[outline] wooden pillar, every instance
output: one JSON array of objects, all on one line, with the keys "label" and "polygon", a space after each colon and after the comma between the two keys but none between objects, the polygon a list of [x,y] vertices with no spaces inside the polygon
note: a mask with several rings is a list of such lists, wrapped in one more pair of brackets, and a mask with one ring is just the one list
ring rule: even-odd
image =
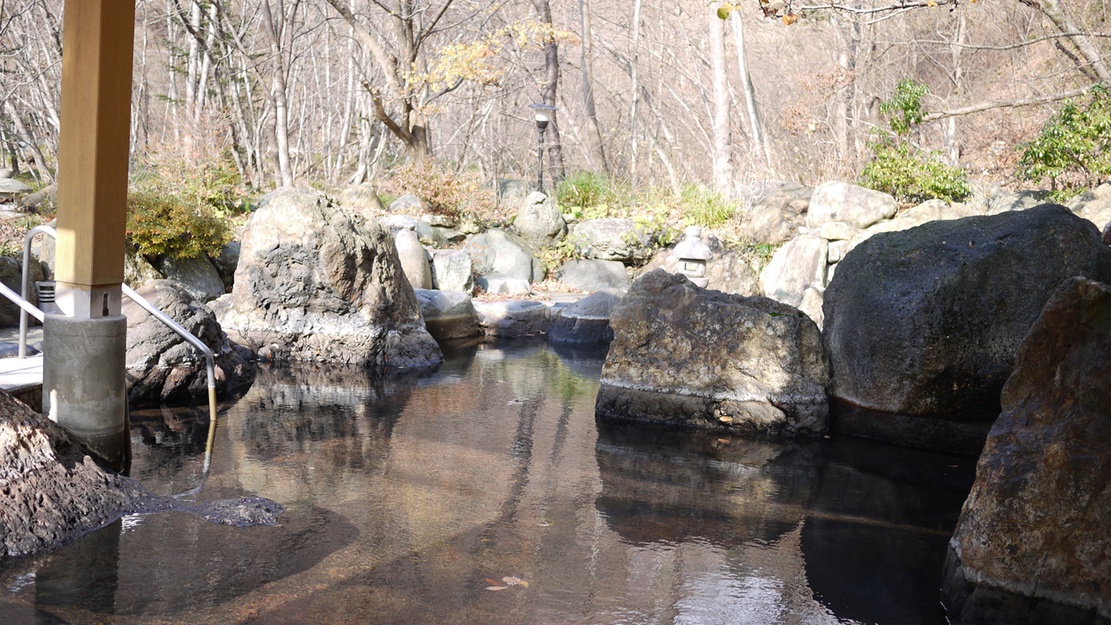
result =
[{"label": "wooden pillar", "polygon": [[120,285],[123,281],[135,7],[134,0],[72,0],[66,3],[64,14],[60,147],[59,155],[56,266],[59,308],[69,317],[95,318],[120,314]]},{"label": "wooden pillar", "polygon": [[119,313],[124,266],[131,93],[135,12],[134,0],[69,0],[64,7],[60,149],[59,153],[56,263],[57,303],[63,315],[47,314],[44,324],[43,410],[53,420],[79,438],[117,470],[127,471],[130,460],[125,369],[126,318]]}]

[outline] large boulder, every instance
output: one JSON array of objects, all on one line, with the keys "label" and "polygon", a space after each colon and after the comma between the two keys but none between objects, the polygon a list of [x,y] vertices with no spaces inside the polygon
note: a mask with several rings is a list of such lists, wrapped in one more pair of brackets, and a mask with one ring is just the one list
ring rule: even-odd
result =
[{"label": "large boulder", "polygon": [[167,279],[175,281],[186,289],[194,299],[204,302],[210,301],[225,294],[226,287],[217,269],[207,257],[203,256],[184,258],[164,258],[157,267],[160,273]]},{"label": "large boulder", "polygon": [[829,375],[817,326],[798,310],[765,297],[746,297],[697,288],[684,277],[657,270],[642,276],[612,311],[611,324],[615,335],[604,365],[595,409],[600,419],[643,422],[756,436],[808,436],[825,432],[828,409],[825,389]]},{"label": "large boulder", "polygon": [[415,293],[428,330],[437,341],[451,340],[478,336],[483,333],[471,296],[467,293],[459,291],[449,291],[416,289]]},{"label": "large boulder", "polygon": [[1080,219],[1061,206],[1045,205],[1029,210],[930,223],[904,231],[874,235],[846,255],[824,295],[825,343],[832,371],[831,394],[839,408],[833,426],[840,431],[903,443],[976,453],[999,410],[999,392],[1013,368],[1017,349],[1055,287],[1070,276],[1085,275],[1100,279],[1111,274],[1111,249],[1101,243],[1099,231],[1089,222]]},{"label": "large boulder", "polygon": [[895,215],[898,205],[894,198],[890,195],[845,182],[826,182],[815,188],[810,199],[806,221],[809,227],[818,227],[827,221],[841,221],[862,229]]},{"label": "large boulder", "polygon": [[582,258],[619,261],[629,265],[642,265],[650,260],[655,252],[654,240],[656,233],[646,226],[639,225],[631,219],[621,218],[603,218],[580,222],[571,229],[568,238]]},{"label": "large boulder", "polygon": [[470,255],[475,273],[481,276],[499,276],[535,282],[542,280],[545,272],[543,265],[531,252],[527,243],[518,237],[501,230],[494,229],[481,234],[468,237],[464,245],[464,250]]},{"label": "large boulder", "polygon": [[624,265],[617,261],[572,259],[564,263],[557,272],[557,278],[566,287],[581,291],[594,292],[608,289],[627,290],[631,284]]},{"label": "large boulder", "polygon": [[772,190],[755,202],[750,210],[747,227],[749,235],[754,241],[772,244],[779,244],[785,242],[795,235],[799,227],[805,224],[805,218],[814,188],[793,184],[784,184]]},{"label": "large boulder", "polygon": [[276,193],[265,206],[253,214],[245,229],[233,292],[219,301],[217,312],[223,328],[236,340],[256,348],[267,348],[274,358],[351,363],[374,367],[408,368],[432,366],[442,361],[442,353],[425,328],[413,289],[404,277],[392,238],[379,224],[333,206],[324,195],[314,191],[288,190]]},{"label": "large boulder", "polygon": [[828,241],[820,236],[808,235],[801,235],[792,239],[778,249],[761,273],[760,278],[763,294],[777,301],[796,307],[800,305],[809,286],[819,289],[825,288],[828,263]]},{"label": "large boulder", "polygon": [[1111,286],[1079,277],[1066,280],[1050,299],[1020,348],[1014,370],[1002,392],[1002,413],[991,430],[977,467],[976,479],[950,543],[943,597],[952,623],[1001,624],[1036,624],[1111,623],[1111,533],[1107,530],[1111,506],[1111,380],[1108,356],[1111,351]]},{"label": "large boulder", "polygon": [[[121,310],[127,318],[127,343],[126,360],[129,403],[178,401],[207,396],[207,368],[203,354],[133,301],[125,299]],[[213,351],[217,394],[222,396],[246,389],[254,379],[255,368],[229,340],[216,319],[215,313],[202,303],[196,301],[184,286],[169,280],[155,280],[138,289],[137,293],[200,340]]]},{"label": "large boulder", "polygon": [[579,345],[606,345],[613,340],[613,331],[609,324],[613,308],[623,295],[620,291],[599,291],[563,308],[554,313],[548,328],[548,341],[552,343]]},{"label": "large boulder", "polygon": [[433,250],[431,256],[431,267],[433,288],[447,291],[461,291],[470,294],[474,289],[474,277],[471,258],[467,252],[460,250]]},{"label": "large boulder", "polygon": [[1106,182],[1091,190],[1085,191],[1068,201],[1067,206],[1078,215],[1092,222],[1102,230],[1111,222],[1111,182]]},{"label": "large boulder", "polygon": [[548,331],[549,309],[544,303],[530,300],[505,300],[497,301],[474,302],[480,325],[487,336],[502,338],[517,338],[541,335]]},{"label": "large boulder", "polygon": [[516,216],[513,223],[513,229],[525,239],[534,245],[545,247],[552,245],[564,237],[567,232],[567,226],[562,215],[550,197],[540,192],[533,192],[523,201],[521,209]]}]

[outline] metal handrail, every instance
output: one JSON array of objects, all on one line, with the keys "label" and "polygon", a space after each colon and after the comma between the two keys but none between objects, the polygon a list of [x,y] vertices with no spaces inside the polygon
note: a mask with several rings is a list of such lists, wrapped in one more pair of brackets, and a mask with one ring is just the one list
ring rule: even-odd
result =
[{"label": "metal handrail", "polygon": [[[125,284],[121,284],[122,293],[180,336],[203,354],[206,362],[207,384],[209,398],[210,420],[203,475],[207,475],[210,466],[217,414],[214,355],[211,349],[199,339]],[[27,312],[33,314],[39,321],[43,321],[45,316],[41,310],[26,301],[29,287],[30,244],[36,234],[44,234],[56,239],[56,230],[50,226],[40,225],[31,229],[25,237],[22,273],[22,298],[0,283],[0,292],[19,305],[21,309],[20,326],[19,357],[24,359],[26,350]]]}]

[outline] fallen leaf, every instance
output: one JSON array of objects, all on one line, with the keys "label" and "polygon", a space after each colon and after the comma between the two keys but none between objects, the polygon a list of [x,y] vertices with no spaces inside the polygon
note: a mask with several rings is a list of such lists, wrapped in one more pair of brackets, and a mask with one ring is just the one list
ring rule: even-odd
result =
[{"label": "fallen leaf", "polygon": [[524,581],[522,580],[519,585],[525,588],[527,588],[529,587],[529,583],[526,581]]},{"label": "fallen leaf", "polygon": [[486,578],[485,580],[488,585],[492,586],[496,586],[500,583],[495,580],[490,578]]},{"label": "fallen leaf", "polygon": [[486,588],[486,590],[491,591],[497,591],[504,590],[508,588],[508,586],[491,586]]},{"label": "fallen leaf", "polygon": [[519,578],[510,576],[502,577],[502,582],[509,586],[520,585],[523,581]]},{"label": "fallen leaf", "polygon": [[723,416],[719,416],[719,420],[723,423],[728,424],[733,422],[733,418],[731,416],[721,415]]}]

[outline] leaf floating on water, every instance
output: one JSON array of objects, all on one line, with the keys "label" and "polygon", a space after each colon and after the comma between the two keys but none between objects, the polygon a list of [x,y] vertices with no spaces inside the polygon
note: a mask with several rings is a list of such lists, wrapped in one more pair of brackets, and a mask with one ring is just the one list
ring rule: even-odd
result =
[{"label": "leaf floating on water", "polygon": [[529,587],[529,583],[526,581],[524,581],[522,580],[519,585],[522,587],[527,588]]},{"label": "leaf floating on water", "polygon": [[502,577],[502,582],[509,586],[513,586],[521,584],[522,580],[519,578],[510,576]]},{"label": "leaf floating on water", "polygon": [[490,578],[486,578],[485,581],[488,585],[493,586],[498,586],[499,582],[495,580]]},{"label": "leaf floating on water", "polygon": [[508,586],[491,586],[486,588],[486,590],[491,591],[499,591],[504,590],[508,588]]}]

